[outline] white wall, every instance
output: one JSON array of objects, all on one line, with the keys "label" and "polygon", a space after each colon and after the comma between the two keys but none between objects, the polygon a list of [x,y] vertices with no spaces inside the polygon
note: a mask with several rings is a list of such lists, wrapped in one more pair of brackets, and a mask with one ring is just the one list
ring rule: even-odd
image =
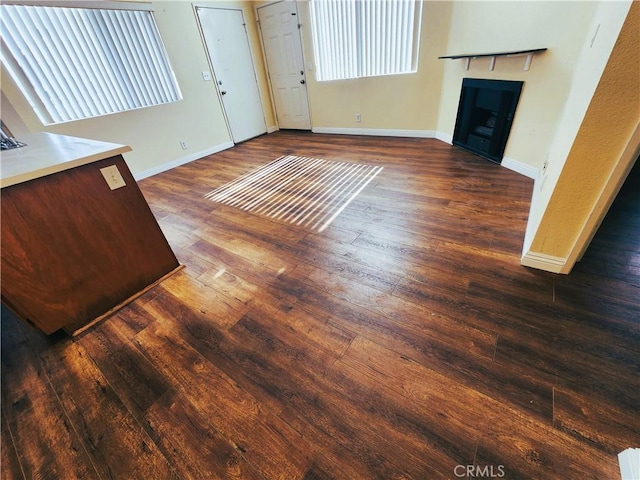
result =
[{"label": "white wall", "polygon": [[[629,26],[632,31],[628,36],[637,38],[618,45],[620,51],[617,58],[611,58],[631,6],[631,1],[599,2],[575,69],[574,79],[549,148],[548,167],[538,178],[535,184],[523,250],[523,264],[568,274],[584,245],[578,245],[578,238],[589,239],[591,232],[583,231],[593,214],[600,215],[594,210],[604,196],[610,196],[615,186],[619,186],[621,173],[629,168],[630,158],[623,159],[626,165],[620,165],[624,149],[634,149],[628,144],[640,120],[637,83],[638,79],[637,27]],[[603,72],[610,72],[606,82],[602,85]],[[617,64],[619,58],[626,58],[622,64]],[[592,222],[588,228],[598,227]],[[598,210],[607,209],[600,205]],[[612,178],[616,171],[618,178]]]}]

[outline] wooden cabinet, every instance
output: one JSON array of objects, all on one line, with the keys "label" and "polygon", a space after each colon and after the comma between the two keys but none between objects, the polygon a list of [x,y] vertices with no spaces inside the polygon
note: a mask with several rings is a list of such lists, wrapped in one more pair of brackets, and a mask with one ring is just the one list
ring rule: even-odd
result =
[{"label": "wooden cabinet", "polygon": [[[1,278],[2,301],[21,318],[48,334],[61,328],[73,334],[139,295],[167,275],[179,268],[179,264],[121,155],[111,157],[5,187],[1,194],[1,224],[2,259]],[[126,185],[112,191],[99,169],[114,165],[118,169]]]}]

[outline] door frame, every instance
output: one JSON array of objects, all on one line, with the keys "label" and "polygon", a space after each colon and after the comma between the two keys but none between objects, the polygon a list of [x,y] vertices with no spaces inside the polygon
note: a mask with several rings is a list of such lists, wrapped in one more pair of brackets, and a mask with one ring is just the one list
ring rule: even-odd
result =
[{"label": "door frame", "polygon": [[[305,51],[305,45],[302,34],[302,29],[304,26],[300,20],[300,13],[297,0],[275,0],[273,1],[255,2],[259,5],[254,5],[254,10],[263,60],[265,67],[274,118],[276,122],[277,129],[280,129],[275,100],[267,56],[263,39],[262,28],[260,24],[259,9],[265,7],[271,6],[280,3],[288,2],[294,5],[298,19],[298,35],[300,42],[302,55],[302,59],[305,71],[310,72],[307,68],[307,57]],[[309,119],[310,131],[313,131],[312,115],[312,111],[310,99],[309,84],[309,76],[305,73],[306,83],[306,98],[309,114]]]},{"label": "door frame", "polygon": [[[201,40],[204,54],[212,77],[212,81],[220,104],[230,140],[235,145],[236,143],[233,138],[233,134],[231,130],[230,124],[224,104],[214,67],[212,63],[203,30],[197,10],[202,9],[229,10],[240,11],[245,27],[250,56],[259,96],[262,115],[268,133],[274,131],[268,126],[260,86],[257,75],[255,57],[246,27],[247,23],[243,7],[237,7],[215,6],[210,3],[192,2],[192,8]],[[272,96],[270,80],[267,74],[267,79],[269,87],[269,95]],[[262,38],[260,32],[258,32],[259,41],[262,49]],[[277,118],[274,111],[273,114],[277,124]],[[272,105],[274,99],[270,98]]]}]

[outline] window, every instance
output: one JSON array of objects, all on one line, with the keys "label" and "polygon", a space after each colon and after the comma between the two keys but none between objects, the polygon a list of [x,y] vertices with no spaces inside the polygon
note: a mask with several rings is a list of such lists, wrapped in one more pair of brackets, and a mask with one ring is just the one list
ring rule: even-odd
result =
[{"label": "window", "polygon": [[316,79],[322,81],[416,72],[422,12],[422,2],[411,0],[310,0],[313,45],[316,64]]},{"label": "window", "polygon": [[0,22],[3,42],[2,63],[14,79],[44,125],[60,123],[176,101],[182,97],[152,14],[145,10],[110,10],[104,9],[14,5],[2,5]]}]

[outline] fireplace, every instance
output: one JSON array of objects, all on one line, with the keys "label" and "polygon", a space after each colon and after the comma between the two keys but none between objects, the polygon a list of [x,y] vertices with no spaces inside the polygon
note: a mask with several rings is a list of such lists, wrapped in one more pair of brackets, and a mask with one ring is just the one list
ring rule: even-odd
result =
[{"label": "fireplace", "polygon": [[490,80],[482,79],[464,78],[461,92],[453,138],[453,144],[497,163],[501,163],[522,87],[524,82],[520,81]]}]

